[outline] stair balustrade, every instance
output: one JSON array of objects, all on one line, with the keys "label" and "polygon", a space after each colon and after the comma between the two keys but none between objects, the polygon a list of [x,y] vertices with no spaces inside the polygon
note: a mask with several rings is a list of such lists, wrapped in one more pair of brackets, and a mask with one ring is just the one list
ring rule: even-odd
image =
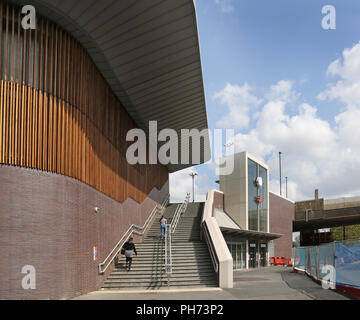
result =
[{"label": "stair balustrade", "polygon": [[[132,224],[123,235],[114,247],[106,258],[105,258],[103,262],[98,265],[98,270],[99,274],[103,274],[118,255],[119,254],[124,243],[134,234],[141,236],[143,236],[146,230],[150,223],[158,212],[162,213],[168,204],[169,200],[169,194],[167,194],[161,205],[157,204],[154,206],[144,224],[142,227],[135,224]],[[103,268],[104,264],[106,266]]]},{"label": "stair balustrade", "polygon": [[168,279],[168,287],[170,287],[170,278],[172,274],[172,258],[171,243],[172,235],[175,231],[177,225],[181,215],[185,212],[190,198],[190,193],[187,193],[184,202],[178,205],[176,209],[175,213],[172,219],[171,224],[167,224],[166,226],[165,233],[165,268]]}]

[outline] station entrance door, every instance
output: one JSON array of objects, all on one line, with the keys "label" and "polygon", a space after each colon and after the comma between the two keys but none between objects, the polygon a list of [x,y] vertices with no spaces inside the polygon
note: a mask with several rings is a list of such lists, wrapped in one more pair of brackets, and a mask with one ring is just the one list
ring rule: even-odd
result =
[{"label": "station entrance door", "polygon": [[256,268],[257,266],[257,261],[258,243],[255,241],[250,241],[249,239],[249,252],[248,250],[249,256],[249,268]]},{"label": "station entrance door", "polygon": [[267,243],[260,243],[260,266],[264,267],[267,266]]}]

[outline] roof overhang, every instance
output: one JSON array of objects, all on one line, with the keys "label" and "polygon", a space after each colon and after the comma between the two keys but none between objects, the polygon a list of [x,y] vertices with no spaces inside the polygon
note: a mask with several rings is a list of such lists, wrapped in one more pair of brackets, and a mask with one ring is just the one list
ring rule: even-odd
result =
[{"label": "roof overhang", "polygon": [[236,236],[250,239],[265,240],[273,240],[281,237],[283,234],[274,233],[266,232],[253,231],[249,230],[244,230],[234,229],[230,228],[220,227],[221,230],[224,234],[232,236]]},{"label": "roof overhang", "polygon": [[[19,5],[34,5],[37,13],[48,18],[68,32],[85,48],[101,73],[137,125],[147,132],[149,121],[153,120],[158,122],[158,131],[167,128],[174,129],[179,134],[181,129],[194,129],[203,130],[208,128],[197,25],[194,0],[178,0],[174,1],[164,0],[151,1],[147,0],[131,0],[121,1],[105,0],[101,1],[85,0],[80,1],[70,0],[10,0],[7,2]],[[200,146],[200,163],[210,160],[210,146],[208,134]],[[168,164],[169,171],[173,172],[193,165],[190,149],[190,160],[188,164]],[[181,159],[181,147],[186,148],[192,147],[184,141],[179,142],[179,159]]]},{"label": "roof overhang", "polygon": [[241,238],[253,239],[264,240],[273,240],[281,237],[283,234],[265,232],[246,230],[242,229],[226,212],[218,208],[214,208],[214,216],[221,230],[224,235],[235,236]]}]

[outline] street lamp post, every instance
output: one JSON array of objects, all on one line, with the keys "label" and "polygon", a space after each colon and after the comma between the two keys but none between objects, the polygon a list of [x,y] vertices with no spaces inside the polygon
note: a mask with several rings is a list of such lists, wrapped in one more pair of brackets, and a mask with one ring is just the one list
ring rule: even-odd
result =
[{"label": "street lamp post", "polygon": [[195,182],[194,184],[195,176],[197,176],[197,173],[191,173],[190,176],[192,177],[193,187],[193,204],[194,202],[194,188]]},{"label": "street lamp post", "polygon": [[282,185],[281,170],[281,156],[282,152],[279,152],[279,165],[280,181],[280,195],[282,195]]},{"label": "street lamp post", "polygon": [[286,198],[288,198],[288,177],[285,177],[286,181]]}]

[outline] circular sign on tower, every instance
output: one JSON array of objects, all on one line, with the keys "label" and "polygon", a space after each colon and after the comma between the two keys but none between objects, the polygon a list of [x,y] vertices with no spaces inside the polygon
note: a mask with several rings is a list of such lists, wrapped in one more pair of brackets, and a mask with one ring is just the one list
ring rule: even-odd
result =
[{"label": "circular sign on tower", "polygon": [[256,186],[258,187],[262,187],[263,183],[262,177],[257,177],[255,181]]}]

